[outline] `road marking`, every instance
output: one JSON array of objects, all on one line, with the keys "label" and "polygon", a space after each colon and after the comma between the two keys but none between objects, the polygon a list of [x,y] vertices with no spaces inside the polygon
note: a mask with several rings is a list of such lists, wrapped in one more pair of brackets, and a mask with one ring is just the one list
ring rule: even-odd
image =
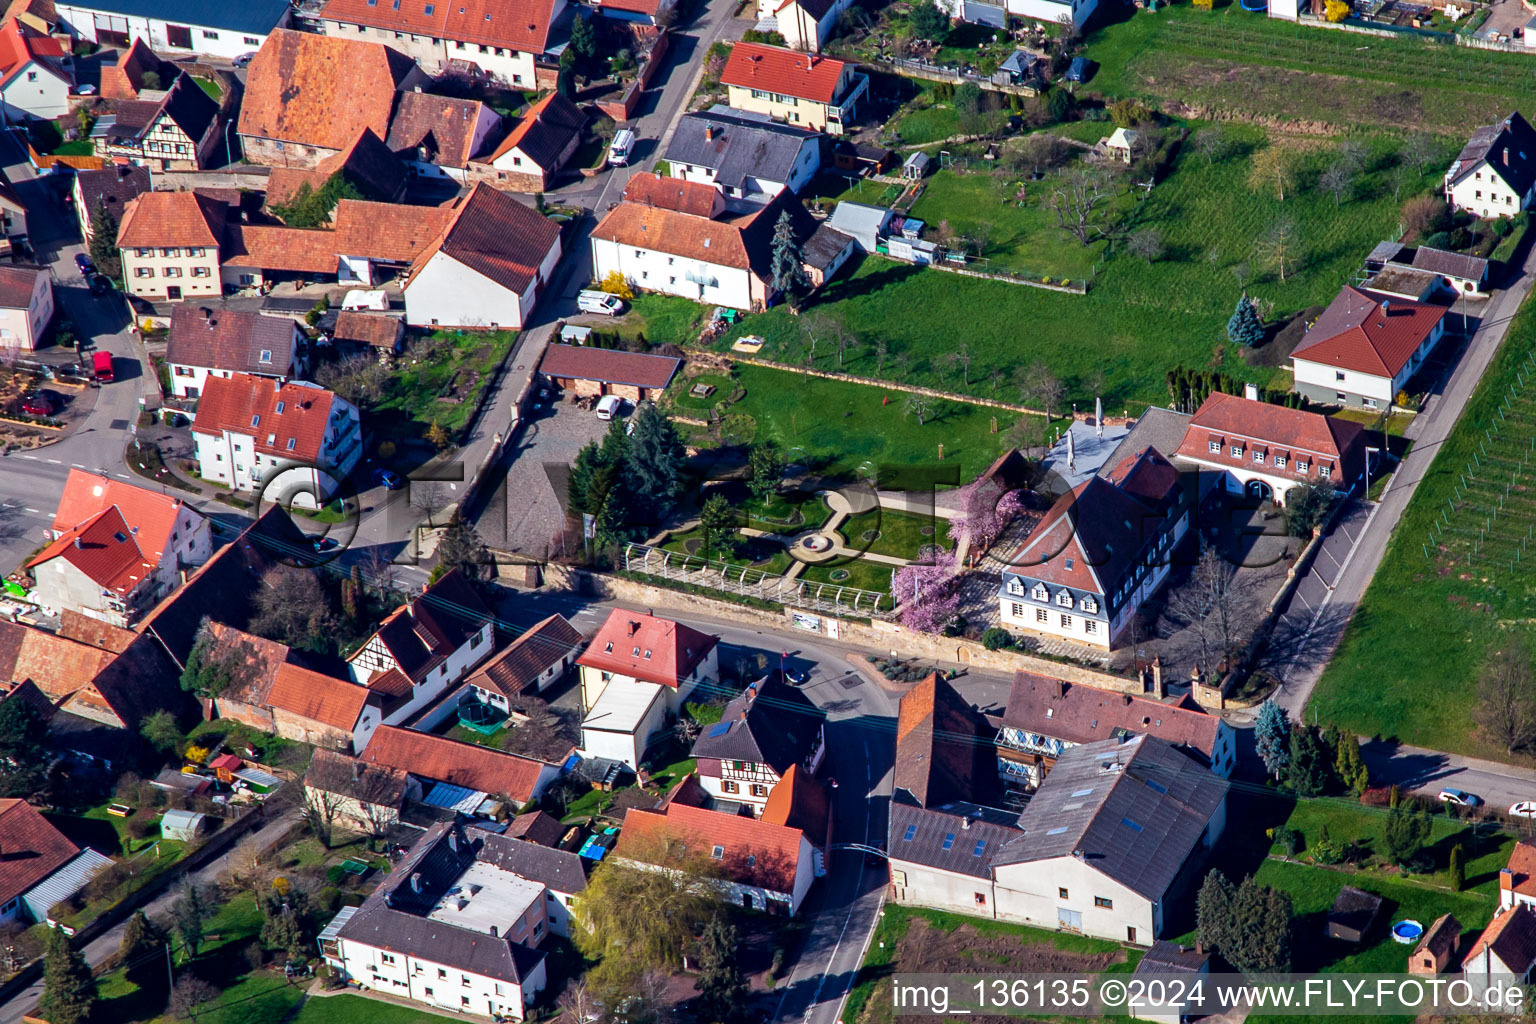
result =
[{"label": "road marking", "polygon": [[29,513],[36,514],[40,514],[40,510],[33,508],[26,508],[25,511]]},{"label": "road marking", "polygon": [[78,464],[71,464],[72,468],[81,469],[85,469],[84,465]]},{"label": "road marking", "polygon": [[23,458],[35,461],[37,461],[38,457],[34,455],[27,454],[22,456]]},{"label": "road marking", "polygon": [[51,464],[58,465],[62,464],[60,460],[56,459],[49,459],[45,460]]},{"label": "road marking", "polygon": [[132,479],[129,475],[121,473],[117,473],[116,476],[121,479],[128,480]]}]

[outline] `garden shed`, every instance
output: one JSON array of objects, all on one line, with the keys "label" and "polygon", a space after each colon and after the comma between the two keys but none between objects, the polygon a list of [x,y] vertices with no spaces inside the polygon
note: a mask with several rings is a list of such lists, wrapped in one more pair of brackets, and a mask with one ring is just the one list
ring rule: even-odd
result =
[{"label": "garden shed", "polygon": [[902,177],[909,181],[919,181],[928,174],[932,159],[927,153],[919,150],[912,153],[903,161]]},{"label": "garden shed", "polygon": [[161,819],[161,838],[190,842],[199,837],[204,829],[206,817],[203,813],[177,809],[166,810]]},{"label": "garden shed", "polygon": [[682,363],[676,357],[558,344],[548,346],[540,366],[540,372],[559,387],[583,396],[615,395],[637,403],[657,395],[666,388]]},{"label": "garden shed", "polygon": [[1353,943],[1362,942],[1374,923],[1382,904],[1382,897],[1351,886],[1343,886],[1327,916],[1326,923],[1326,935],[1331,938]]}]

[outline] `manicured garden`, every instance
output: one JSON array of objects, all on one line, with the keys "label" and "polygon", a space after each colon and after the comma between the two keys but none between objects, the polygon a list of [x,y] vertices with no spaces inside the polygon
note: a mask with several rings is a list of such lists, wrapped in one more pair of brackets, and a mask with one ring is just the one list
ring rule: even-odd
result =
[{"label": "manicured garden", "polygon": [[[1504,343],[1445,444],[1440,447],[1389,541],[1387,551],[1312,697],[1307,714],[1362,735],[1395,738],[1409,744],[1500,760],[1514,760],[1504,745],[1481,732],[1475,722],[1479,683],[1493,654],[1509,645],[1527,661],[1533,650],[1530,622],[1536,622],[1536,563],[1514,556],[1536,519],[1536,507],[1525,498],[1526,476],[1513,481],[1521,490],[1503,497],[1536,422],[1530,394],[1523,394],[1504,423],[1497,417],[1511,384],[1532,379],[1526,364],[1536,340],[1536,314],[1528,307],[1517,316]],[[1486,468],[1463,484],[1462,475],[1474,455]]]},{"label": "manicured garden", "polygon": [[[1319,140],[1300,149],[1295,187],[1280,201],[1275,190],[1249,187],[1253,151],[1268,143],[1262,130],[1237,126],[1221,128],[1229,150],[1213,163],[1186,145],[1175,159],[1173,172],[1150,193],[1133,217],[1133,228],[1160,232],[1165,255],[1151,262],[1116,249],[1083,296],[969,278],[872,257],[827,288],[825,299],[798,318],[782,307],[747,317],[716,344],[722,353],[742,334],[765,338],[761,358],[805,366],[809,345],[803,319],[819,310],[838,319],[859,342],[839,361],[834,345],[823,337],[817,347],[815,366],[1017,402],[1023,397],[1013,374],[1039,360],[1065,385],[1067,401],[1083,406],[1102,396],[1108,413],[1135,412],[1142,402],[1167,402],[1166,373],[1177,365],[1211,367],[1262,385],[1283,386],[1289,382],[1282,368],[1249,363],[1225,338],[1225,325],[1242,290],[1274,304],[1275,318],[1330,301],[1375,244],[1398,230],[1401,200],[1432,187],[1441,165],[1430,166],[1395,197],[1391,178],[1401,140],[1388,134],[1365,138],[1367,154],[1353,197],[1338,202],[1313,186],[1334,157],[1333,144]],[[953,223],[962,219],[967,193],[990,218],[997,238],[1035,238],[1051,247],[1034,255],[1033,263],[1082,259],[1083,246],[1060,230],[1052,233],[1007,211],[1007,232],[989,174],[978,172],[952,185],[948,174],[935,178],[939,208]],[[1255,253],[1281,222],[1292,224],[1295,243],[1286,259],[1284,278]],[[964,346],[970,357],[969,371],[949,358]]]},{"label": "manicured garden", "polygon": [[880,508],[851,515],[839,526],[838,531],[849,548],[911,560],[918,558],[925,546],[938,545],[947,548],[954,547],[948,536],[948,522],[933,516]]}]

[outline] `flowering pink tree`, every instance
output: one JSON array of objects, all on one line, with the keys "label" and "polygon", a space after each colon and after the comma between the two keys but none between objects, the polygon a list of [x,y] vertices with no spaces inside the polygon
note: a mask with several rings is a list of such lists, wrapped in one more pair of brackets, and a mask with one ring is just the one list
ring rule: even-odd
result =
[{"label": "flowering pink tree", "polygon": [[939,633],[956,618],[959,602],[959,579],[954,554],[941,552],[897,569],[894,580],[895,596],[901,608],[900,618],[903,625],[917,631]]},{"label": "flowering pink tree", "polygon": [[961,490],[961,515],[949,521],[949,538],[959,543],[969,536],[971,557],[975,559],[989,549],[1016,515],[1024,508],[1021,492],[1017,490],[1005,490],[1004,485],[994,477],[974,481]]}]

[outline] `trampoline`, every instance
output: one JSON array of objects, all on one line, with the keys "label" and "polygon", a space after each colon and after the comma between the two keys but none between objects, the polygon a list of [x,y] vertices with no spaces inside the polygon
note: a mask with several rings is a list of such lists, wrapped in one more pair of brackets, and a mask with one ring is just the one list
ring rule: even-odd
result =
[{"label": "trampoline", "polygon": [[459,724],[466,728],[484,735],[493,734],[503,726],[506,714],[482,702],[475,701],[461,706],[457,713]]}]

